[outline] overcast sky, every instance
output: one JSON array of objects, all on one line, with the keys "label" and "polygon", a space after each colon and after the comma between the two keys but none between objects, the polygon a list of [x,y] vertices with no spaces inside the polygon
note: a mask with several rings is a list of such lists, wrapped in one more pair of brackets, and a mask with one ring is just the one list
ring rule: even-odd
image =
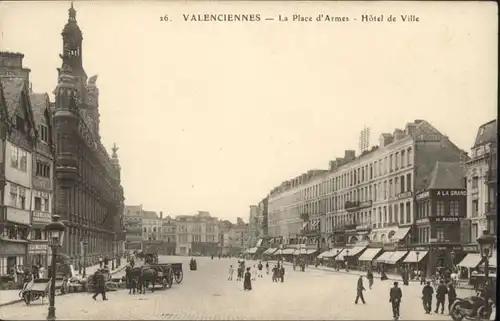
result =
[{"label": "overcast sky", "polygon": [[[190,3],[76,1],[77,21],[84,34],[83,52],[84,66],[89,76],[99,74],[102,143],[109,149],[116,141],[122,168],[122,179],[127,205],[142,204],[146,209],[179,215],[204,210],[224,219],[248,218],[250,204],[255,204],[280,182],[314,168],[326,168],[330,159],[343,156],[344,149],[357,149],[360,129],[365,125],[372,129],[371,144],[376,145],[380,132],[391,132],[414,119],[425,119],[451,138],[461,149],[470,150],[479,125],[496,118],[497,94],[497,11],[494,3],[340,3],[330,2],[310,4],[269,2],[235,3],[194,2]],[[52,92],[56,85],[62,47],[61,31],[68,18],[69,2],[29,2],[0,2],[0,49],[25,53],[24,65],[30,69],[34,92]],[[298,13],[315,17],[319,12],[351,17],[350,23],[280,23],[275,20],[255,23],[182,22],[182,13],[258,13],[263,16]],[[419,23],[360,23],[360,14],[416,14],[421,18]],[[160,16],[168,14],[172,22],[160,22]]]}]

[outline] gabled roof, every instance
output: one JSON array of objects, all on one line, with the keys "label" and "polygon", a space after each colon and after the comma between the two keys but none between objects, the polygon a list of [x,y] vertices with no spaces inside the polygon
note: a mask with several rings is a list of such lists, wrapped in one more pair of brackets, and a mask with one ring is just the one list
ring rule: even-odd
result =
[{"label": "gabled roof", "polygon": [[479,127],[478,131],[473,148],[479,145],[480,145],[491,142],[496,142],[497,140],[497,121],[496,119],[484,124]]},{"label": "gabled roof", "polygon": [[35,123],[37,126],[42,123],[42,121],[45,117],[45,112],[49,110],[49,114],[50,112],[50,102],[48,94],[31,93],[30,95],[30,99]]},{"label": "gabled roof", "polygon": [[25,85],[25,81],[21,79],[17,78],[2,78],[0,81],[2,86],[3,96],[5,104],[7,111],[7,115],[8,119],[11,119],[21,102],[22,93]]},{"label": "gabled roof", "polygon": [[465,188],[464,183],[464,178],[466,174],[465,167],[459,162],[441,162],[437,161],[435,166],[430,176],[430,183],[427,189],[460,189]]}]

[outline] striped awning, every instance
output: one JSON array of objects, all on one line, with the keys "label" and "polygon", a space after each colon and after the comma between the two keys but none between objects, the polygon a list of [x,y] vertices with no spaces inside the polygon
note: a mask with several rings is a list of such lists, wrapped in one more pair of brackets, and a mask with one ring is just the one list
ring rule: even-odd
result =
[{"label": "striped awning", "polygon": [[305,249],[298,249],[294,251],[293,254],[294,255],[305,255],[307,254],[307,250]]},{"label": "striped awning", "polygon": [[358,260],[361,261],[371,261],[383,250],[380,248],[367,248],[359,258]]},{"label": "striped awning", "polygon": [[275,248],[268,248],[267,250],[263,252],[263,254],[268,255],[270,255],[274,253],[277,249]]},{"label": "striped awning", "polygon": [[[323,257],[326,258],[334,258],[342,253],[343,249],[332,249],[326,252],[327,253],[322,253]],[[336,252],[339,251],[338,253]]]},{"label": "striped awning", "polygon": [[283,250],[282,249],[278,249],[272,254],[275,255],[281,255]]},{"label": "striped awning", "polygon": [[292,255],[295,251],[295,249],[291,248],[286,248],[288,249],[283,249],[282,252],[283,255]]},{"label": "striped awning", "polygon": [[385,263],[389,258],[390,260],[391,256],[396,252],[387,251],[389,252],[385,252],[377,258],[375,260],[376,262]]},{"label": "striped awning", "polygon": [[313,254],[317,252],[317,249],[308,249],[306,250],[308,255]]},{"label": "striped awning", "polygon": [[427,255],[428,251],[419,251],[419,255],[417,257],[416,251],[410,251],[404,260],[403,263],[417,263],[419,262]]},{"label": "striped awning", "polygon": [[395,264],[405,257],[407,255],[408,251],[395,251],[393,255],[385,261],[385,263],[390,264]]},{"label": "striped awning", "polygon": [[257,247],[254,247],[247,250],[248,255],[249,254],[254,254],[256,253],[258,249]]}]

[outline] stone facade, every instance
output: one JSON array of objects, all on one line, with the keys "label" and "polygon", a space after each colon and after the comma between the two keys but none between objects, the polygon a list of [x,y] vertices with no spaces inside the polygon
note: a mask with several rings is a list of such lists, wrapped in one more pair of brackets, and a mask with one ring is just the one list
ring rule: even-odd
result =
[{"label": "stone facade", "polygon": [[55,90],[55,105],[53,120],[56,136],[56,213],[61,216],[67,226],[67,232],[62,252],[76,260],[82,260],[84,239],[87,243],[86,252],[88,264],[95,263],[101,255],[112,258],[117,239],[123,237],[123,213],[124,199],[120,176],[120,168],[117,156],[117,147],[113,148],[113,156],[109,156],[101,141],[99,131],[99,91],[96,85],[97,75],[88,79],[83,67],[82,34],[76,20],[76,11],[72,6],[69,10],[69,17],[62,33],[63,43],[62,65],[59,71],[58,85]]}]

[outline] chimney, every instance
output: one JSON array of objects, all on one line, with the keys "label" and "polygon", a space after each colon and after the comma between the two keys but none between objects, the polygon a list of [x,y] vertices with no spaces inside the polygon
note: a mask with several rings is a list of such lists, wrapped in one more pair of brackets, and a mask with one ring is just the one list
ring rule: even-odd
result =
[{"label": "chimney", "polygon": [[393,133],[394,141],[396,141],[403,138],[405,136],[404,132],[400,129],[396,128]]},{"label": "chimney", "polygon": [[344,158],[347,162],[351,161],[355,159],[355,152],[356,154],[355,150],[345,150],[345,154]]},{"label": "chimney", "polygon": [[24,80],[27,86],[29,86],[29,78],[31,70],[23,67],[23,62],[24,54],[20,53],[12,52],[0,51],[0,76],[7,78],[20,78]]},{"label": "chimney", "polygon": [[386,146],[393,142],[393,136],[391,134],[387,133],[382,133],[379,140],[379,144],[382,146]]},{"label": "chimney", "polygon": [[337,157],[335,160],[337,162],[337,166],[340,166],[344,164],[344,159],[342,158]]},{"label": "chimney", "polygon": [[337,162],[335,160],[331,160],[330,162],[329,160],[329,170],[332,171],[336,170],[337,166]]},{"label": "chimney", "polygon": [[160,211],[160,220],[164,219],[163,218],[163,213],[164,212]]},{"label": "chimney", "polygon": [[405,134],[408,135],[412,135],[415,131],[417,125],[414,123],[407,123],[405,129]]}]

